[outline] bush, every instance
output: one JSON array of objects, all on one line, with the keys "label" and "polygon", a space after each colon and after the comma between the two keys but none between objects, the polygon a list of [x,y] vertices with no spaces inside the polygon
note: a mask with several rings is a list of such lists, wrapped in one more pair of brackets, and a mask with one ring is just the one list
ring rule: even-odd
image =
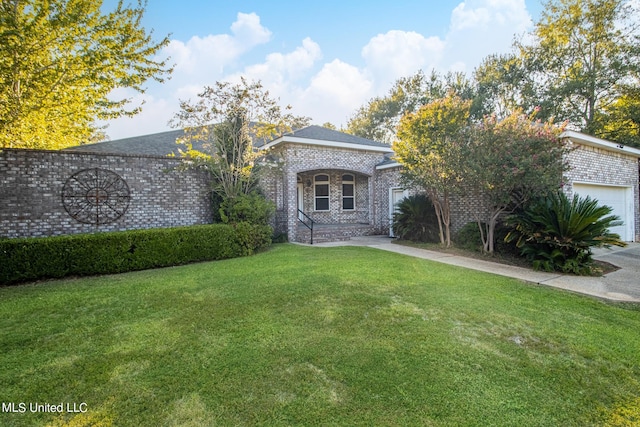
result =
[{"label": "bush", "polygon": [[440,242],[437,217],[436,217],[433,205],[429,197],[423,194],[419,194],[405,198],[398,203],[398,212],[393,215],[393,230],[395,235],[402,239],[419,242]]},{"label": "bush", "polygon": [[535,269],[577,274],[591,274],[595,272],[590,248],[595,246],[599,247],[622,246],[626,245],[617,234],[609,233],[609,227],[620,225],[619,217],[610,214],[613,208],[598,205],[598,201],[587,197],[582,199],[576,194],[570,201],[564,193],[558,192],[535,202],[519,214],[511,217],[508,221],[515,229],[506,238],[510,241],[515,241],[521,252],[532,264]]},{"label": "bush", "polygon": [[480,231],[477,222],[469,222],[463,226],[456,234],[455,232],[454,241],[458,247],[468,250],[481,251],[483,243],[481,237]]},{"label": "bush", "polygon": [[249,194],[241,194],[234,198],[227,198],[220,203],[219,213],[223,223],[229,223],[233,224],[243,222],[247,222],[258,225],[269,225],[275,212],[275,208],[272,202],[266,200],[264,196],[256,192]]},{"label": "bush", "polygon": [[0,284],[4,285],[24,281],[48,278],[59,278],[70,275],[86,275],[107,274],[184,264],[192,262],[224,259],[252,254],[257,249],[270,243],[271,232],[269,227],[239,223],[234,225],[216,224],[183,227],[62,236],[43,238],[13,239],[0,240]]},{"label": "bush", "polygon": [[[468,250],[482,252],[483,244],[481,237],[480,230],[477,222],[469,222],[462,227],[454,236],[454,241],[458,247]],[[500,221],[496,224],[495,231],[495,252],[499,254],[509,254],[519,256],[519,250],[513,242],[506,242],[505,238],[513,228]],[[486,223],[481,223],[481,224],[486,231]]]}]

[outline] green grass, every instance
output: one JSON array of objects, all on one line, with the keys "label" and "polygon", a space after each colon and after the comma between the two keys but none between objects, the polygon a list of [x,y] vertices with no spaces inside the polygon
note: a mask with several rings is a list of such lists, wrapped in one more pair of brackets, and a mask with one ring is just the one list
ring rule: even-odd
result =
[{"label": "green grass", "polygon": [[548,426],[622,425],[640,417],[640,308],[632,305],[617,305],[499,277],[367,248],[311,248],[284,244],[252,257],[109,276],[56,281],[0,289],[0,402],[87,403],[85,414],[0,413],[0,425],[188,426],[267,425],[457,426],[461,425]]}]

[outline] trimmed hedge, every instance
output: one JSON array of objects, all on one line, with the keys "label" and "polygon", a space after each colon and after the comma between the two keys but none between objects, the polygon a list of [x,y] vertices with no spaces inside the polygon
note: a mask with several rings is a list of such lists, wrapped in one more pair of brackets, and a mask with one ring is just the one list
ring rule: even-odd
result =
[{"label": "trimmed hedge", "polygon": [[271,228],[244,223],[238,224],[214,224],[183,227],[61,236],[42,238],[10,239],[0,240],[0,284],[5,285],[20,282],[48,278],[59,278],[71,275],[76,276],[120,273],[129,271],[171,266],[200,261],[216,260],[249,255],[259,248],[271,243]]}]

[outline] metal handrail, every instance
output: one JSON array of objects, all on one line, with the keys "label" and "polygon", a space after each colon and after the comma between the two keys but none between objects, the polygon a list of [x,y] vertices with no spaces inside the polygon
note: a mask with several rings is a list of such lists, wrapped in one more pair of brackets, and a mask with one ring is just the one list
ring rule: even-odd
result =
[{"label": "metal handrail", "polygon": [[298,209],[298,214],[301,214],[308,220],[310,224],[308,224],[300,218],[300,216],[298,215],[297,219],[306,227],[310,230],[310,236],[311,236],[310,240],[310,244],[313,245],[313,229],[315,222],[314,220],[305,213],[302,210]]}]

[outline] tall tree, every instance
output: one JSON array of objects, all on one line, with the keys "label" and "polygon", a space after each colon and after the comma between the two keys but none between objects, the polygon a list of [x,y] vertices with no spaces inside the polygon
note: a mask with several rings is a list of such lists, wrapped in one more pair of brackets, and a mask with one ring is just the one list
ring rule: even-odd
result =
[{"label": "tall tree", "polygon": [[523,68],[522,59],[514,53],[498,55],[490,55],[483,59],[482,63],[475,69],[473,77],[477,86],[476,104],[483,115],[496,114],[498,118],[503,118],[520,109],[531,110],[531,106],[522,104],[531,100],[532,82],[527,71]]},{"label": "tall tree", "polygon": [[11,147],[56,149],[88,142],[100,132],[95,123],[97,119],[109,119],[140,112],[140,105],[131,105],[129,98],[113,99],[113,90],[117,88],[130,88],[144,93],[144,83],[150,79],[161,82],[172,70],[165,60],[155,59],[160,50],[170,42],[167,36],[156,43],[141,24],[146,2],[138,0],[136,7],[126,6],[120,0],[114,11],[105,14],[101,12],[102,0],[3,0],[0,4],[0,147]]},{"label": "tall tree", "polygon": [[[290,113],[283,113],[276,99],[272,98],[259,82],[250,82],[242,78],[240,83],[218,82],[213,86],[204,88],[195,102],[181,100],[180,109],[171,122],[172,126],[185,129],[185,136],[176,142],[186,146],[183,155],[192,159],[198,164],[205,166],[214,178],[214,192],[224,200],[233,199],[241,195],[250,193],[255,189],[256,179],[254,172],[254,165],[257,155],[253,148],[253,138],[265,141],[296,128],[308,125],[310,118],[295,116]],[[194,141],[203,144],[204,151],[193,150]]]},{"label": "tall tree", "polygon": [[423,106],[415,113],[403,117],[398,128],[398,139],[393,146],[398,162],[403,165],[402,178],[408,185],[424,190],[432,201],[438,221],[440,238],[441,243],[450,246],[451,242],[450,226],[451,222],[451,213],[450,200],[452,195],[460,191],[464,173],[462,167],[465,139],[464,132],[469,124],[471,101],[464,101],[458,96],[450,95]]},{"label": "tall tree", "polygon": [[567,166],[564,159],[565,147],[559,137],[562,128],[554,125],[551,121],[541,122],[517,111],[499,121],[496,116],[486,116],[480,125],[474,126],[471,137],[464,153],[465,186],[484,199],[488,208],[483,214],[479,212],[477,219],[482,238],[484,251],[494,253],[495,227],[500,216],[513,211],[536,196],[540,196],[556,190],[560,187],[563,172]]},{"label": "tall tree", "polygon": [[[475,95],[474,85],[461,73],[448,73],[443,76],[434,71],[427,77],[423,71],[418,71],[415,75],[398,79],[387,95],[383,97],[375,97],[355,112],[347,124],[347,132],[363,137],[390,144],[395,140],[398,124],[404,115],[417,112],[421,107],[435,100],[443,98],[449,93],[455,93],[464,99],[473,99]],[[472,114],[474,111],[474,106],[472,106]]]},{"label": "tall tree", "polygon": [[538,105],[542,107],[541,113],[546,117],[554,117],[560,121],[568,120],[571,126],[591,134],[597,134],[602,128],[603,122],[596,120],[598,112],[611,107],[620,96],[621,84],[628,83],[640,65],[640,58],[638,48],[638,13],[627,0],[552,0],[545,4],[540,21],[535,25],[534,42],[528,45],[518,44],[519,50],[527,76],[527,83],[533,85],[532,94],[523,94],[534,98],[526,100],[529,105]]}]

